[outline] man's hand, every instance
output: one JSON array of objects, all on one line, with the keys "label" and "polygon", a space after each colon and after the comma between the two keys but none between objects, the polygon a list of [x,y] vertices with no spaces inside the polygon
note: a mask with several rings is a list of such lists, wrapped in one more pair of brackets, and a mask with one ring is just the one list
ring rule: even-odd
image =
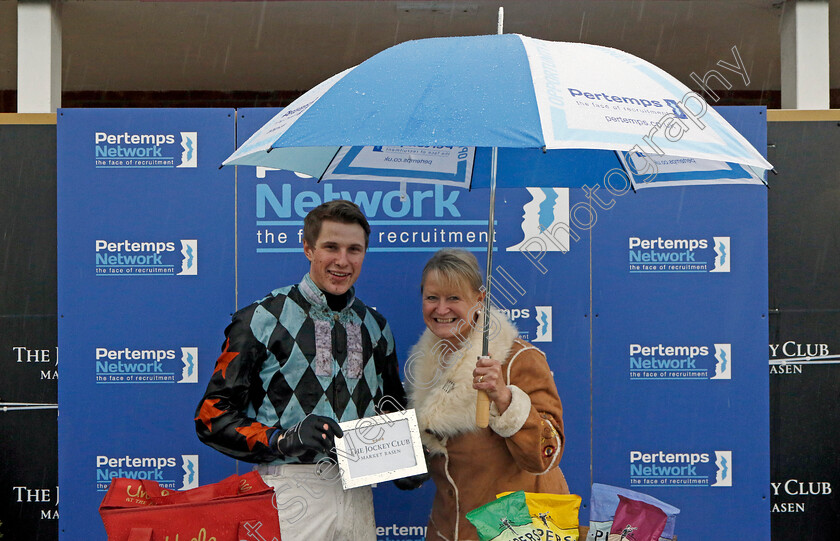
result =
[{"label": "man's hand", "polygon": [[401,490],[413,490],[421,487],[431,477],[429,473],[426,473],[413,476],[393,480],[394,485]]},{"label": "man's hand", "polygon": [[327,417],[310,414],[299,423],[288,430],[278,438],[276,446],[278,452],[282,455],[288,457],[297,457],[311,450],[321,453],[329,453],[334,447],[334,437],[343,437],[343,431],[335,420]]},{"label": "man's hand", "polygon": [[423,446],[424,458],[427,468],[427,473],[420,474],[404,478],[396,479],[393,482],[396,487],[401,490],[413,490],[419,488],[432,477],[429,472],[428,474],[430,453],[429,449],[425,445]]}]

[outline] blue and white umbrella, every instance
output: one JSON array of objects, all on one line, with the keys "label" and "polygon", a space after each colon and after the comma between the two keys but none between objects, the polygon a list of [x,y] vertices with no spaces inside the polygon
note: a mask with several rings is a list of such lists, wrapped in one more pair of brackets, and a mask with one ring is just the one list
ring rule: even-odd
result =
[{"label": "blue and white umbrella", "polygon": [[[676,172],[693,171],[688,181],[759,183],[770,164],[700,96],[655,65],[615,49],[587,44],[543,41],[519,35],[497,35],[425,39],[398,44],[314,87],[269,121],[228,158],[223,164],[262,166],[290,170],[322,178],[341,147],[381,146],[588,149],[616,151],[639,187],[673,179]],[[505,187],[515,179],[503,179]]]},{"label": "blue and white umbrella", "polygon": [[[378,177],[404,182],[428,181],[450,183],[463,179],[459,173],[465,167],[459,155],[478,147],[492,147],[487,269],[488,295],[491,286],[493,217],[498,148],[519,149],[614,151],[635,188],[659,185],[742,183],[761,183],[771,164],[697,94],[658,67],[627,53],[595,45],[543,41],[523,36],[500,33],[496,35],[424,39],[398,44],[319,84],[289,105],[253,135],[225,161],[223,165],[249,165],[288,170],[316,177],[359,171],[367,181]],[[499,179],[505,187],[525,187],[520,176]],[[428,162],[433,171],[417,169],[416,164]],[[477,409],[486,415],[486,405]],[[485,416],[478,426],[487,426]],[[485,330],[489,326],[485,309]]]}]

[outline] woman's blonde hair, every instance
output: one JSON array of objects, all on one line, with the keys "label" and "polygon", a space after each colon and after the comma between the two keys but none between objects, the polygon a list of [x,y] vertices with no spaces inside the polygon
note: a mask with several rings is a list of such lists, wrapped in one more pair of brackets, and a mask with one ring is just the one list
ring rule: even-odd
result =
[{"label": "woman's blonde hair", "polygon": [[482,275],[476,257],[471,253],[462,249],[446,248],[438,251],[431,257],[424,267],[421,279],[421,292],[429,274],[434,272],[443,286],[458,291],[463,291],[468,288],[475,292],[479,292],[483,285]]}]

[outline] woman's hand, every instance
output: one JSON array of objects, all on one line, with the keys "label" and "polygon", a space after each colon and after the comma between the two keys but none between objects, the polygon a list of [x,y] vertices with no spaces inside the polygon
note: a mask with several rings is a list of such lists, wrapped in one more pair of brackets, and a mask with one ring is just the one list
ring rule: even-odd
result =
[{"label": "woman's hand", "polygon": [[473,389],[482,390],[486,392],[490,400],[495,403],[500,415],[509,407],[511,400],[511,392],[506,385],[502,373],[502,366],[500,362],[494,359],[487,357],[479,357],[473,372]]}]

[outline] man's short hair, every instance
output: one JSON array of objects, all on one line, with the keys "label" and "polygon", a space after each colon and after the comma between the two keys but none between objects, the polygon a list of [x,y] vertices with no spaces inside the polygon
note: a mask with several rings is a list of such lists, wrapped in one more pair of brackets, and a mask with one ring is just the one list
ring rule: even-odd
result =
[{"label": "man's short hair", "polygon": [[304,219],[303,234],[303,239],[309,246],[314,248],[318,239],[323,221],[331,221],[348,224],[357,224],[361,226],[365,235],[365,250],[368,246],[370,227],[368,221],[357,205],[350,201],[339,199],[326,202],[311,210]]}]

